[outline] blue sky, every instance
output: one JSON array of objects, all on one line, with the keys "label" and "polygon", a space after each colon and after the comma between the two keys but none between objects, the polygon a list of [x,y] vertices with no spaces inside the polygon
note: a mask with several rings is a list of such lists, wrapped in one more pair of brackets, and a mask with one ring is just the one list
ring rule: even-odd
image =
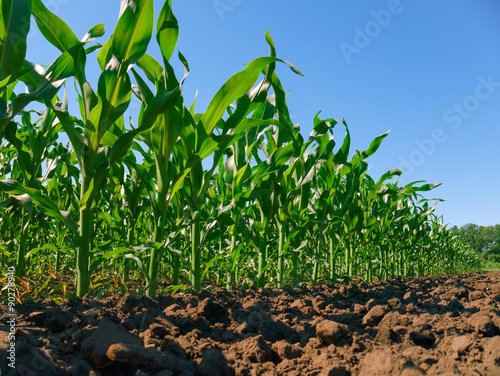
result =
[{"label": "blue sky", "polygon": [[[321,117],[345,118],[350,128],[353,148],[364,150],[375,136],[391,130],[378,152],[369,159],[371,176],[377,178],[390,168],[401,168],[405,171],[400,184],[420,180],[444,184],[425,196],[429,198],[437,197],[447,200],[438,204],[437,215],[443,215],[445,223],[460,226],[470,222],[485,226],[500,223],[500,47],[500,2],[495,0],[457,1],[403,0],[351,2],[319,0],[310,2],[295,0],[173,0],[173,8],[180,25],[179,49],[189,61],[191,72],[184,86],[184,99],[190,104],[198,89],[197,111],[202,112],[218,89],[226,80],[254,58],[269,55],[264,31],[268,29],[276,45],[278,57],[291,62],[304,73],[304,77],[297,76],[284,65],[277,70],[285,90],[289,90],[288,103],[293,122],[300,124],[303,135],[309,135],[315,113],[322,111]],[[96,23],[106,24],[106,37],[110,36],[117,20],[120,2],[108,0],[95,1],[45,0],[46,6],[66,21],[80,38]],[[33,24],[28,45],[28,60],[49,65],[59,52],[46,43]],[[89,64],[88,79],[95,88],[98,76],[97,64]],[[150,53],[159,58],[158,50],[152,40]],[[341,142],[344,131],[339,127],[335,137]],[[155,6],[157,15],[163,2],[157,1]],[[139,107],[138,102],[131,104],[131,112]]]}]

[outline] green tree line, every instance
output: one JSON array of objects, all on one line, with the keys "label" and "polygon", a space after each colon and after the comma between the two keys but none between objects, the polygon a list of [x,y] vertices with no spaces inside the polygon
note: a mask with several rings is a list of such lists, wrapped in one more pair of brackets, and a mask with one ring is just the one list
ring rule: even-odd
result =
[{"label": "green tree line", "polygon": [[500,224],[488,226],[480,226],[472,223],[468,223],[459,228],[455,227],[457,229],[459,236],[465,244],[481,255],[484,260],[496,262],[500,262]]}]

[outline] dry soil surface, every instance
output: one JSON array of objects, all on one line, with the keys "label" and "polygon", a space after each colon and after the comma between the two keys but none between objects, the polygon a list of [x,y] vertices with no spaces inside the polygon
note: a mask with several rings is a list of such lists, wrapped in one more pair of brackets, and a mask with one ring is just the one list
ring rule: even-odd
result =
[{"label": "dry soil surface", "polygon": [[224,375],[357,375],[362,376],[395,375],[500,375],[500,271],[449,276],[408,279],[307,288],[230,291],[219,289],[213,292],[204,291],[199,294],[134,298],[129,295],[111,297],[100,301],[86,297],[77,302],[67,301],[61,305],[53,304],[50,299],[42,302],[28,302],[16,306],[15,339],[15,369],[11,367],[9,334],[10,324],[6,305],[0,305],[0,375],[153,375],[157,376]]}]

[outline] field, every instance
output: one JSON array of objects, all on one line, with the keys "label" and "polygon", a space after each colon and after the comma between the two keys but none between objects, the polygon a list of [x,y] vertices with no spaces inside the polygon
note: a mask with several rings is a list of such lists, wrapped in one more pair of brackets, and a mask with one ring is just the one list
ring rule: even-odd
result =
[{"label": "field", "polygon": [[[134,298],[130,295],[109,297],[101,300],[87,297],[77,302],[68,299],[58,306],[50,298],[41,302],[27,301],[19,308],[17,352],[18,373],[8,372],[5,356],[7,329],[0,343],[0,367],[2,374],[45,375],[253,375],[358,375],[362,376],[423,375],[499,375],[500,368],[500,272],[483,272],[473,274],[439,277],[398,279],[389,281],[361,282],[324,286],[278,289],[255,289],[228,291],[222,288],[185,295]],[[7,307],[0,305],[3,323]]]},{"label": "field", "polygon": [[[375,137],[366,150],[351,150],[351,135],[346,120],[315,116],[308,137],[290,118],[286,92],[277,74],[281,68],[301,74],[294,65],[280,58],[270,34],[265,34],[270,56],[258,57],[225,81],[202,112],[195,112],[195,100],[185,103],[181,87],[189,74],[189,62],[180,52],[174,57],[180,29],[169,0],[155,19],[153,0],[123,1],[115,31],[104,41],[104,24],[92,26],[82,38],[39,0],[1,1],[0,33],[0,253],[3,301],[21,313],[16,341],[19,364],[33,355],[38,362],[29,372],[87,373],[89,366],[103,374],[129,374],[133,370],[181,373],[172,363],[201,374],[211,374],[210,367],[223,367],[222,374],[230,372],[260,372],[258,368],[290,373],[302,356],[311,375],[316,372],[308,359],[319,359],[328,374],[362,374],[364,354],[375,351],[374,339],[396,352],[413,343],[409,351],[441,351],[439,346],[446,346],[446,330],[425,327],[418,310],[456,320],[488,312],[485,332],[462,325],[455,334],[464,334],[468,349],[493,347],[487,338],[497,334],[498,290],[487,290],[466,279],[482,305],[477,307],[469,292],[453,297],[455,287],[424,298],[441,278],[429,276],[477,271],[481,260],[433,211],[440,200],[423,196],[439,185],[419,181],[399,186],[400,169],[391,169],[376,179],[368,174],[368,160],[379,148],[389,132]],[[25,59],[31,16],[44,39],[62,53],[47,69]],[[400,332],[376,326],[380,323],[362,322],[374,312],[389,317],[406,315]],[[123,337],[126,345],[99,353],[84,349],[88,341]],[[96,58],[100,71],[98,82],[87,82],[87,60]],[[248,358],[257,368],[236,360],[249,347],[257,352]],[[140,100],[141,108],[127,119],[132,96]],[[161,51],[156,58],[146,52],[153,38]],[[436,352],[429,355],[428,368],[442,366]],[[479,280],[498,281],[498,273],[474,275]],[[179,81],[172,59],[184,69]],[[78,101],[78,111],[70,111],[69,100]],[[4,305],[1,325],[7,325],[8,313]],[[147,350],[142,346],[162,348],[163,353]],[[412,361],[424,372],[423,360]],[[165,321],[154,322],[166,310]],[[197,345],[185,345],[195,336]],[[494,354],[488,363],[499,364]],[[138,363],[126,364],[134,356]],[[118,333],[126,327],[130,334]]]}]

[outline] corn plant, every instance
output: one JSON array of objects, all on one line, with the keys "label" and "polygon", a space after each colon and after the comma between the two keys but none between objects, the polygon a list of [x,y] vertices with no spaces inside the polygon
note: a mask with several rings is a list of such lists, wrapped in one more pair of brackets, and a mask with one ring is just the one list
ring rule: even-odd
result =
[{"label": "corn plant", "polygon": [[[400,188],[397,179],[404,172],[393,168],[376,179],[369,175],[367,160],[377,151],[388,132],[374,138],[366,150],[351,152],[351,135],[345,119],[314,117],[309,138],[303,138],[300,125],[290,119],[286,92],[276,72],[283,63],[300,75],[293,65],[277,57],[276,48],[268,32],[264,35],[270,51],[269,56],[259,57],[225,81],[202,112],[185,104],[182,87],[189,74],[188,60],[181,52],[174,56],[180,30],[170,0],[165,1],[155,21],[153,0],[121,1],[119,20],[111,36],[101,43],[94,42],[105,35],[103,24],[92,27],[80,40],[65,22],[47,9],[41,0],[1,0],[0,37],[0,247],[2,267],[15,259],[17,276],[29,281],[37,263],[49,269],[52,277],[33,293],[38,296],[42,291],[67,292],[68,284],[57,280],[57,274],[76,271],[76,296],[88,293],[106,297],[108,286],[155,296],[161,283],[162,291],[197,290],[214,283],[234,288],[255,283],[258,287],[324,283],[361,278],[368,280],[454,271],[478,267],[478,258],[460,243],[434,213],[435,204],[421,195],[439,186],[416,181]],[[46,69],[25,59],[31,15],[44,38],[61,52],[59,57]],[[94,55],[101,71],[96,84],[86,79],[86,61]],[[124,118],[134,94],[141,103],[140,111],[128,120]],[[158,60],[147,52],[152,37],[161,51]],[[172,61],[175,57],[184,66],[184,75],[178,80]],[[69,112],[68,99],[78,98],[79,114]],[[336,145],[336,126],[346,130],[341,143]],[[16,94],[16,85],[25,84],[27,92]],[[70,140],[66,146],[58,140],[61,133]],[[68,90],[73,80],[75,91]]]}]

